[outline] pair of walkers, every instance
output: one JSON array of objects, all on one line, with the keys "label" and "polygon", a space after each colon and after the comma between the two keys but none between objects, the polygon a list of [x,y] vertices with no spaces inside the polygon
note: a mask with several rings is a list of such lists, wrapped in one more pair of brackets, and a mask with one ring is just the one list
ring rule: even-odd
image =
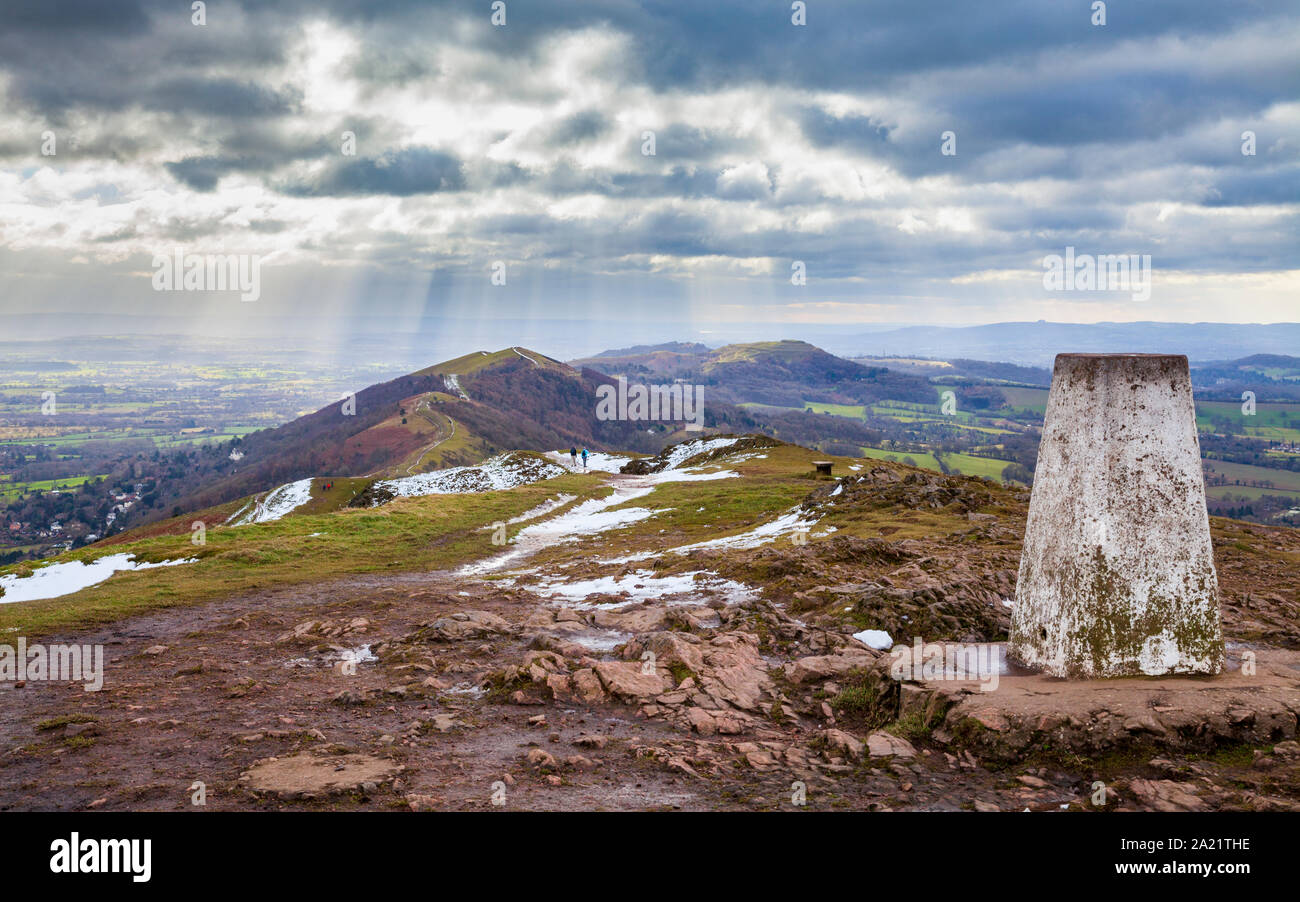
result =
[{"label": "pair of walkers", "polygon": [[[584,446],[581,451],[582,465],[583,470],[586,470],[588,461],[589,453],[587,449]],[[576,446],[571,446],[570,452],[569,452],[574,466],[576,467],[578,452]]]}]

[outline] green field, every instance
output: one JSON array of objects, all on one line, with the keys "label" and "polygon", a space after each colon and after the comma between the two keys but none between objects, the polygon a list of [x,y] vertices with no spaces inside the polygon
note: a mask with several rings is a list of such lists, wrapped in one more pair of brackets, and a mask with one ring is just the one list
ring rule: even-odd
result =
[{"label": "green field", "polygon": [[57,479],[14,483],[9,481],[9,476],[0,477],[0,499],[11,501],[36,491],[65,490],[74,489],[86,482],[103,477],[94,476],[65,477]]},{"label": "green field", "polygon": [[1257,404],[1255,415],[1247,416],[1242,413],[1242,405],[1237,402],[1225,402],[1208,401],[1197,403],[1197,426],[1201,431],[1213,431],[1212,417],[1225,418],[1232,424],[1234,434],[1266,439],[1291,442],[1300,441],[1300,404],[1266,402]]},{"label": "green field", "polygon": [[1045,413],[1049,393],[1047,389],[1043,389],[1019,387],[1001,387],[1000,390],[1007,400],[1009,406],[1013,409],[1026,409],[1041,414]]},{"label": "green field", "polygon": [[[1000,482],[1002,470],[1012,461],[994,459],[958,453],[943,454],[944,463],[952,470],[958,470],[964,475],[981,477]],[[906,452],[864,447],[860,450],[865,458],[903,462],[905,458],[910,458],[918,467],[939,471],[940,467],[933,454],[926,452]]]},{"label": "green field", "polygon": [[950,415],[941,414],[939,406],[919,405],[911,404],[905,405],[901,402],[889,402],[870,406],[871,414],[905,423],[936,423],[993,435],[1015,434],[1014,430],[979,424],[982,420],[1006,418],[981,416],[968,411],[959,411]]},{"label": "green field", "polygon": [[1207,486],[1206,493],[1209,500],[1219,501],[1244,497],[1250,501],[1256,501],[1264,496],[1285,497],[1294,497],[1300,503],[1300,494],[1276,489],[1229,485],[1227,486]]},{"label": "green field", "polygon": [[[132,439],[144,439],[163,449],[214,442],[225,442],[238,437],[242,437],[268,427],[239,425],[221,428],[214,432],[191,435],[183,435],[178,429],[160,428],[139,428],[109,429],[93,432],[71,432],[54,436],[42,436],[0,439],[0,446],[41,444],[59,448],[77,448],[91,441],[106,441]],[[62,459],[71,459],[78,455],[60,455]]]},{"label": "green field", "polygon": [[865,415],[865,407],[861,405],[849,405],[804,401],[804,408],[818,414],[827,413],[838,416],[861,420]]},{"label": "green field", "polygon": [[[1288,494],[1300,492],[1300,472],[1261,467],[1251,465],[1225,462],[1217,460],[1208,460],[1205,465],[1230,480],[1239,480],[1243,482],[1270,482],[1274,488],[1258,487],[1264,489],[1264,493],[1281,494]],[[1247,486],[1211,487],[1214,488],[1239,489],[1250,488]]]}]

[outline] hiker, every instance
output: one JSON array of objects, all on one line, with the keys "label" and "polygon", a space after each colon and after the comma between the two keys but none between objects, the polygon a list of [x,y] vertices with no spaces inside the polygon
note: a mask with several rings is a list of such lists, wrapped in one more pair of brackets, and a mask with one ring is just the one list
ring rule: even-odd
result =
[{"label": "hiker", "polygon": [[571,456],[572,466],[576,468],[577,464],[577,451],[576,446],[571,446],[570,452],[569,452]]},{"label": "hiker", "polygon": [[588,455],[588,450],[584,447],[581,453],[583,470],[585,471],[587,469]]}]

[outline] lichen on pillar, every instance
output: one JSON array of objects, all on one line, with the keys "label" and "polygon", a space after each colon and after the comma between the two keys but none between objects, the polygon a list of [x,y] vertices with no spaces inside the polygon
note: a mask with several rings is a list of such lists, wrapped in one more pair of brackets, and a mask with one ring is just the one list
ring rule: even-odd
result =
[{"label": "lichen on pillar", "polygon": [[1218,597],[1188,362],[1183,355],[1115,354],[1061,354],[1056,359],[1033,484],[1008,646],[1009,657],[1051,675],[1072,678],[1221,673],[1225,661]]}]

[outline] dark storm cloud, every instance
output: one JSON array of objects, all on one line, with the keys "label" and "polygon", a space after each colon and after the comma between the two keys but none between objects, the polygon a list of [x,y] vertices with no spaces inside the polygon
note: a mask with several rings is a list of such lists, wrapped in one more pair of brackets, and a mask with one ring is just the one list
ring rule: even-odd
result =
[{"label": "dark storm cloud", "polygon": [[[1093,28],[1087,4],[1045,4],[1029,0],[981,6],[962,0],[921,4],[902,2],[879,4],[824,0],[809,5],[807,27],[792,26],[788,4],[761,6],[735,0],[702,4],[573,0],[509,4],[506,28],[485,27],[491,9],[450,2],[336,0],[238,4],[251,25],[235,39],[219,30],[233,4],[210,5],[208,27],[188,26],[188,4],[165,1],[105,4],[87,0],[70,4],[20,0],[0,5],[0,63],[14,80],[11,99],[51,115],[75,107],[121,109],[131,106],[205,116],[274,117],[293,112],[297,99],[291,91],[222,76],[194,74],[197,64],[264,65],[284,59],[284,46],[311,16],[331,15],[363,41],[352,71],[381,84],[398,84],[436,72],[437,45],[456,23],[478,23],[477,48],[505,59],[533,56],[544,41],[579,28],[608,27],[628,36],[631,51],[619,75],[661,89],[699,89],[756,83],[841,92],[882,88],[925,73],[952,72],[942,90],[927,89],[936,112],[947,116],[971,152],[1019,141],[1052,146],[1124,141],[1170,133],[1210,117],[1259,109],[1297,89],[1297,73],[1274,85],[1253,84],[1244,78],[1198,79],[1193,72],[1143,72],[1138,58],[1126,72],[1099,70],[1078,81],[1031,78],[971,86],[958,69],[1008,63],[1059,50],[1104,52],[1118,41],[1218,35],[1229,29],[1295,12],[1285,0],[1263,0],[1254,4],[1154,2],[1133,6],[1111,4],[1107,26]],[[820,147],[841,144],[892,154],[888,160],[916,160],[915,175],[944,164],[916,154],[920,145],[889,146],[893,123],[855,115],[836,117],[812,106],[800,116],[804,134]],[[611,126],[605,111],[588,110],[549,126],[549,145],[560,147],[598,137]],[[680,163],[721,152],[717,138],[682,123],[680,135],[661,134],[665,157]]]},{"label": "dark storm cloud", "polygon": [[0,7],[0,31],[22,31],[34,34],[42,32],[59,33],[86,31],[108,35],[134,32],[148,25],[143,3],[130,0],[108,3],[97,0],[62,0],[56,3],[49,0],[6,0]]},{"label": "dark storm cloud", "polygon": [[413,147],[389,152],[373,158],[345,158],[329,165],[325,172],[315,179],[285,185],[285,193],[300,196],[388,195],[409,196],[462,190],[466,184],[461,161],[453,155],[428,147]]},{"label": "dark storm cloud", "polygon": [[547,146],[554,148],[583,143],[599,137],[610,129],[610,121],[598,110],[588,110],[564,118],[550,128],[546,138]]},{"label": "dark storm cloud", "polygon": [[[24,134],[0,133],[0,158],[18,170],[41,164],[38,136],[47,125],[60,130],[60,167],[88,159],[138,160],[161,185],[217,197],[230,183],[248,180],[297,199],[440,196],[467,205],[458,227],[488,243],[504,235],[528,239],[531,254],[804,258],[820,279],[881,271],[938,275],[1024,265],[1029,252],[1078,235],[1118,248],[1151,217],[1132,215],[1137,204],[1156,202],[1219,208],[1300,204],[1297,136],[1280,110],[1300,96],[1300,66],[1256,59],[1253,49],[1297,29],[1295,0],[1109,3],[1106,27],[1091,26],[1089,3],[811,0],[807,27],[794,27],[788,2],[644,0],[508,0],[506,28],[489,26],[490,3],[401,0],[224,0],[207,4],[208,26],[191,27],[188,0],[0,0],[0,69],[7,84],[5,111],[24,116]],[[1163,260],[1205,266],[1294,266],[1295,216],[1279,218],[1226,242],[1206,218],[1184,219]],[[545,79],[557,38],[616,36],[618,50],[586,72]],[[345,35],[332,73],[296,67],[320,22]],[[404,260],[425,253],[426,235],[378,232],[379,255]],[[713,91],[734,91],[735,122],[714,122],[690,102]],[[450,124],[422,120],[462,97],[481,105],[484,116]],[[628,125],[642,102],[658,122],[655,157],[640,154],[643,127]],[[975,228],[956,234],[936,225],[935,206],[965,208]],[[536,213],[554,201],[599,211],[579,220]],[[1259,157],[1242,159],[1235,136],[1244,128],[1260,129]],[[719,228],[721,216],[766,215],[758,231]],[[295,212],[247,226],[266,233],[293,230]],[[171,235],[215,234],[212,222],[167,223]],[[794,221],[812,210],[844,218],[814,231]],[[478,212],[478,192],[488,201],[520,204],[516,214]],[[956,132],[958,155],[940,155],[940,132]],[[101,125],[77,145],[67,131],[87,121]],[[339,153],[343,130],[357,134],[357,157]],[[345,89],[358,99],[347,112],[329,103]],[[95,241],[129,241],[124,231],[99,233]]]},{"label": "dark storm cloud", "polygon": [[561,161],[536,179],[536,184],[548,193],[559,196],[586,194],[602,195],[607,197],[636,199],[663,198],[697,199],[717,196],[717,181],[721,170],[711,167],[673,166],[668,172],[628,172],[586,167],[579,168]]},{"label": "dark storm cloud", "polygon": [[227,127],[220,135],[221,153],[189,156],[177,161],[167,162],[163,165],[171,176],[196,191],[209,192],[216,188],[221,178],[236,173],[269,178],[278,170],[291,163],[338,155],[340,151],[342,134],[346,130],[352,130],[362,145],[375,130],[373,123],[362,122],[349,129],[339,126],[315,137],[287,136],[273,126],[256,127],[247,123]]},{"label": "dark storm cloud", "polygon": [[1300,165],[1293,164],[1268,170],[1249,172],[1245,171],[1222,173],[1207,190],[1203,203],[1211,207],[1292,204],[1300,203]]},{"label": "dark storm cloud", "polygon": [[890,133],[894,127],[868,116],[854,115],[836,116],[820,108],[808,107],[799,111],[800,122],[804,135],[816,146],[828,146],[845,145],[862,148],[869,152],[885,148],[890,141]]},{"label": "dark storm cloud", "polygon": [[157,86],[144,98],[143,105],[150,109],[182,113],[197,113],[217,117],[258,117],[285,116],[295,111],[300,100],[300,93],[292,90],[278,90],[263,85],[226,78],[205,78],[188,77],[174,80]]},{"label": "dark storm cloud", "polygon": [[240,166],[240,161],[235,158],[209,157],[190,157],[177,162],[165,163],[167,170],[177,179],[197,191],[213,191],[221,177]]}]

